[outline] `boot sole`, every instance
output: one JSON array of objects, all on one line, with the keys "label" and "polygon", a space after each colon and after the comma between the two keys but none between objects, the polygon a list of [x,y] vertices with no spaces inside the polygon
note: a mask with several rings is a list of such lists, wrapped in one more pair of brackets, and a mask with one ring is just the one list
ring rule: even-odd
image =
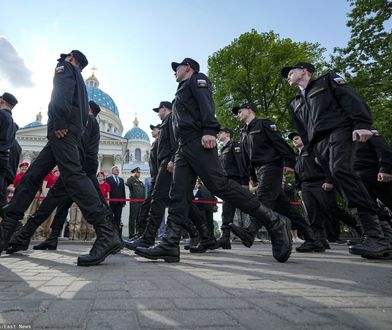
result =
[{"label": "boot sole", "polygon": [[219,249],[220,246],[219,246],[218,242],[215,242],[215,243],[211,245],[203,246],[202,248],[194,247],[190,247],[189,251],[191,252],[189,253],[204,253],[208,251],[209,250],[214,250]]},{"label": "boot sole", "polygon": [[139,256],[152,260],[156,260],[163,259],[165,262],[170,263],[177,263],[180,261],[180,257],[174,256],[152,256],[148,254],[144,254],[142,251],[138,250],[136,250],[135,253],[136,254]]},{"label": "boot sole", "polygon": [[366,253],[361,255],[362,258],[369,259],[376,259],[387,260],[392,259],[392,250],[388,250],[381,253],[373,254]]},{"label": "boot sole", "polygon": [[[88,262],[84,263],[79,261],[79,258],[77,261],[77,266],[83,266],[85,267],[98,265],[99,264],[105,260],[108,255],[116,253],[121,250],[123,245],[121,243],[114,246],[103,255],[102,257],[91,262]],[[116,251],[118,251],[117,252],[113,252]]]},{"label": "boot sole", "polygon": [[12,245],[14,246],[10,246],[5,250],[6,254],[12,254],[20,251],[24,251],[28,250],[28,247],[20,246]]},{"label": "boot sole", "polygon": [[38,248],[35,246],[34,245],[33,250],[57,250],[57,245],[56,247],[52,247]]}]

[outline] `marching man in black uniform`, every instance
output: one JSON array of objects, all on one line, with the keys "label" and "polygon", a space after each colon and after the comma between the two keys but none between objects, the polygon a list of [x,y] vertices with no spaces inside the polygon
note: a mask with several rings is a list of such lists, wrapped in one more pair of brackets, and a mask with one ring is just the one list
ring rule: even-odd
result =
[{"label": "marching man in black uniform", "polygon": [[4,186],[7,173],[9,167],[10,151],[13,147],[15,138],[16,130],[14,122],[12,116],[12,110],[18,102],[16,98],[12,94],[5,92],[0,98],[0,208],[4,206],[7,202],[6,197],[6,190]]},{"label": "marching man in black uniform", "polygon": [[[234,107],[232,110],[239,120],[246,124],[242,132],[241,142],[244,150],[244,158],[251,175],[252,185],[258,183],[257,190],[257,196],[260,202],[290,219],[295,227],[301,231],[304,237],[305,241],[302,245],[296,248],[297,252],[324,252],[325,250],[320,241],[316,239],[310,226],[299,212],[295,206],[291,204],[282,187],[283,175],[294,171],[295,159],[295,155],[292,149],[286,142],[279,133],[275,124],[270,119],[261,119],[256,117],[257,108],[255,104],[251,103],[246,103],[238,107]],[[250,227],[245,228],[231,224],[232,232],[239,237],[245,246],[250,247],[253,243],[256,235],[260,227],[251,219]]]},{"label": "marching man in black uniform", "polygon": [[[229,128],[221,128],[218,134],[218,138],[223,144],[222,148],[220,149],[219,158],[223,167],[224,173],[227,178],[235,181],[248,189],[249,181],[249,175],[242,154],[242,146],[237,142],[231,140],[232,132]],[[223,201],[222,210],[222,224],[221,228],[222,234],[218,241],[221,248],[226,249],[231,249],[230,238],[230,225],[233,221],[236,208],[229,203]]]},{"label": "marching man in black uniform", "polygon": [[88,101],[86,87],[81,72],[88,62],[84,54],[77,50],[75,50],[67,54],[61,54],[56,67],[53,82],[53,89],[48,111],[48,130],[47,134],[48,142],[26,173],[17,188],[11,201],[4,209],[4,217],[0,227],[0,252],[5,249],[19,221],[23,219],[24,213],[30,204],[40,186],[43,179],[56,164],[59,168],[64,185],[70,197],[78,205],[87,221],[93,225],[97,235],[96,240],[88,255],[78,256],[78,266],[90,266],[99,264],[109,255],[120,250],[122,246],[122,242],[112,223],[111,218],[106,211],[92,182],[86,175],[82,168],[79,150],[79,144],[88,122]]},{"label": "marching man in black uniform", "polygon": [[135,252],[140,256],[154,260],[163,259],[167,262],[179,262],[180,258],[179,244],[185,221],[188,217],[189,206],[192,201],[192,191],[197,176],[199,176],[210,192],[257,219],[260,224],[264,224],[272,237],[273,257],[280,262],[287,261],[291,253],[290,224],[289,220],[261,204],[258,200],[239,184],[225,177],[218,156],[216,145],[216,135],[220,129],[215,113],[211,83],[205,75],[199,72],[199,64],[191,58],[186,58],[180,63],[172,62],[172,68],[175,72],[176,81],[179,83],[173,107],[173,125],[175,132],[175,136],[179,143],[179,147],[175,155],[174,174],[170,195],[169,212],[165,234],[162,240],[158,245],[148,248],[138,247]]},{"label": "marching man in black uniform", "polygon": [[334,73],[329,73],[316,79],[312,79],[315,68],[311,63],[301,62],[293,66],[283,68],[281,74],[291,86],[297,86],[301,92],[290,102],[290,110],[299,134],[308,150],[314,152],[321,165],[329,169],[334,184],[342,194],[348,207],[356,208],[366,237],[362,243],[349,247],[349,252],[366,257],[381,257],[391,249],[383,234],[376,211],[376,207],[363,184],[353,170],[353,141],[365,142],[372,138],[373,134],[371,130],[372,120],[369,107],[361,98],[347,83],[343,78]]}]

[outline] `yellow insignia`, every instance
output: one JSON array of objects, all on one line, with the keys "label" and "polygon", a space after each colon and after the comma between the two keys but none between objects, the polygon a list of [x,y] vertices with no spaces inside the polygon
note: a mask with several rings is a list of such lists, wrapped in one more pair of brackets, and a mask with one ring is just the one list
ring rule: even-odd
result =
[{"label": "yellow insignia", "polygon": [[347,84],[347,83],[342,77],[338,76],[332,79],[336,82],[336,83],[340,85]]}]

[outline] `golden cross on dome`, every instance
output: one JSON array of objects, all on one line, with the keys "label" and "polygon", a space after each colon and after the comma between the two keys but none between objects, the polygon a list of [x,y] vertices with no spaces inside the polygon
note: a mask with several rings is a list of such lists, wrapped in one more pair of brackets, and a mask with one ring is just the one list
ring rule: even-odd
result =
[{"label": "golden cross on dome", "polygon": [[93,76],[95,72],[95,71],[99,69],[95,66],[94,66],[90,69],[93,71]]}]

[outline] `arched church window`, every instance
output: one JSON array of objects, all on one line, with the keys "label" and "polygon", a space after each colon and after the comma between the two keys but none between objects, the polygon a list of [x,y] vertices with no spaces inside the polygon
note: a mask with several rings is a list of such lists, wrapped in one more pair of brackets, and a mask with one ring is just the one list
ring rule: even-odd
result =
[{"label": "arched church window", "polygon": [[125,157],[125,162],[128,163],[129,163],[130,159],[130,151],[128,150],[126,150]]},{"label": "arched church window", "polygon": [[141,161],[141,150],[140,148],[136,148],[135,151],[135,160],[137,161]]}]

